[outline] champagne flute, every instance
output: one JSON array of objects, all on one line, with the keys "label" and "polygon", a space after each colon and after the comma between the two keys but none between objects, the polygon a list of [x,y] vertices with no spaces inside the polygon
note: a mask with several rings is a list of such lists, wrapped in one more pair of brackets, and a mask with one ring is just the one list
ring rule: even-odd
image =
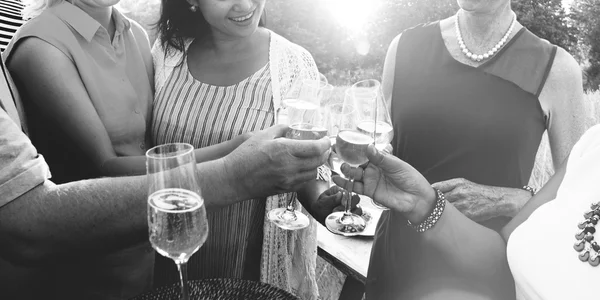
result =
[{"label": "champagne flute", "polygon": [[[359,131],[374,137],[374,143],[376,148],[380,151],[388,151],[391,147],[391,143],[393,136],[393,128],[387,103],[385,102],[379,81],[372,79],[368,79],[356,83],[349,89],[356,103],[357,107],[361,108],[360,112],[363,116],[363,121],[357,125]],[[380,209],[385,210],[389,209],[371,199],[373,205]]]},{"label": "champagne flute", "polygon": [[[320,111],[320,102],[323,90],[327,85],[323,85],[320,80],[302,79],[295,92],[288,93],[283,101],[287,115],[285,120],[288,122],[289,129],[286,134],[286,138],[300,140],[317,140],[327,136],[327,130],[324,124],[323,116]],[[291,197],[286,207],[277,208],[268,212],[267,218],[280,228],[288,230],[296,230],[306,228],[310,223],[309,218],[303,213],[294,209],[294,198]]]},{"label": "champagne flute", "polygon": [[197,183],[196,162],[192,145],[183,143],[175,143],[157,146],[150,149],[146,152],[146,160],[149,196],[148,201],[148,213],[149,239],[154,249],[163,256],[173,259],[177,266],[180,275],[181,289],[181,300],[188,300],[189,296],[187,284],[187,261],[206,241],[208,233],[208,226],[204,202]]},{"label": "champagne flute", "polygon": [[[330,113],[330,129],[337,132],[334,150],[330,156],[330,164],[334,169],[334,171],[342,173],[337,168],[344,162],[353,167],[357,167],[369,161],[366,152],[368,145],[374,143],[374,138],[372,133],[361,131],[359,125],[374,118],[374,114],[365,114],[361,112],[363,109],[356,106],[366,104],[356,100],[352,90],[347,90],[345,96],[344,102],[340,107],[340,103],[329,105]],[[363,217],[355,214],[351,212],[351,199],[354,181],[354,174],[349,174],[347,183],[343,191],[343,201],[345,210],[342,212],[334,212],[327,217],[325,223],[327,228],[334,233],[347,236],[354,236],[362,233],[366,226],[366,222]],[[374,105],[375,93],[366,93],[365,96],[369,96],[372,101],[370,103]]]},{"label": "champagne flute", "polygon": [[352,128],[355,121],[353,120],[357,117],[357,113],[354,107],[354,102],[350,90],[346,89],[343,93],[339,93],[333,96],[331,101],[325,108],[327,120],[326,123],[332,147],[330,154],[328,158],[327,165],[330,169],[332,171],[345,178],[344,174],[341,171],[341,166],[344,162],[337,154],[335,148],[337,136],[341,129],[346,128]]}]

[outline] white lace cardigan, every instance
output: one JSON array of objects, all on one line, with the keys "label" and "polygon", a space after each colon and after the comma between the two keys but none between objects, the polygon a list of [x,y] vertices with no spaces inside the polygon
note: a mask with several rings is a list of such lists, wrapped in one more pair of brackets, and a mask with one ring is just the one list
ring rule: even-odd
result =
[{"label": "white lace cardigan", "polygon": [[[294,293],[302,299],[319,299],[316,278],[316,258],[317,254],[316,229],[316,222],[311,219],[311,225],[305,230],[287,231],[280,229],[265,219],[261,264],[261,281]],[[269,61],[274,107],[276,113],[281,107],[281,100],[297,78],[318,78],[318,70],[314,60],[308,51],[271,31],[270,36]],[[158,39],[152,49],[155,71],[155,95],[159,94],[166,81],[183,57],[183,53],[179,51],[170,51],[167,57]],[[266,204],[266,213],[272,209],[286,206],[288,197],[296,197],[296,193],[287,193],[268,197]],[[194,39],[189,39],[185,41],[186,50]],[[320,170],[320,176],[328,177],[321,172]]]}]

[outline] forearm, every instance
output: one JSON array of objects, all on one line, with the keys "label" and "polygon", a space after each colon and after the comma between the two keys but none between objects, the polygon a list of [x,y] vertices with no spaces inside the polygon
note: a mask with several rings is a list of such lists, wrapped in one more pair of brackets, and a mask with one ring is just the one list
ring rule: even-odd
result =
[{"label": "forearm", "polygon": [[0,239],[4,242],[1,250],[6,257],[17,262],[36,265],[70,258],[74,256],[106,252],[144,241],[147,237],[146,189],[145,176],[138,177],[113,179],[109,178],[75,182],[57,186],[48,181],[25,194],[0,209]]},{"label": "forearm", "polygon": [[459,276],[467,278],[474,283],[492,288],[496,293],[503,294],[499,298],[509,298],[514,297],[514,284],[506,258],[506,244],[500,235],[496,232],[470,220],[448,203],[440,219],[434,227],[419,235],[424,247],[434,248],[455,272]]},{"label": "forearm", "polygon": [[[3,256],[16,263],[31,265],[51,263],[79,255],[90,255],[94,253],[104,253],[147,240],[147,191],[146,176],[107,178],[79,181],[61,185],[56,185],[48,181],[0,208],[0,240],[4,241],[0,250]],[[225,177],[222,159],[198,165],[199,183],[207,208],[225,206],[246,199],[252,195],[240,190],[233,177]]]},{"label": "forearm", "polygon": [[[146,159],[145,155],[140,155],[136,156],[127,156],[115,157],[105,160],[99,167],[100,171],[103,176],[113,177],[118,176],[127,176],[142,175],[146,173]],[[250,136],[250,133],[240,135],[231,140],[214,145],[193,150],[197,163],[201,163],[221,158],[227,155],[233,151]]]},{"label": "forearm", "polygon": [[197,149],[194,150],[197,163],[205,162],[221,158],[227,155],[237,148],[241,144],[251,136],[251,133],[244,133],[244,134],[237,136],[230,140],[214,145]]}]

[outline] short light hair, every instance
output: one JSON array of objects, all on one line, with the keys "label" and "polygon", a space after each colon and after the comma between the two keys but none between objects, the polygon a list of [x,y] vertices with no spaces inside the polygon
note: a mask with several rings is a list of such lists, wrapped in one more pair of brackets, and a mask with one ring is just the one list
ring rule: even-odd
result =
[{"label": "short light hair", "polygon": [[35,17],[41,14],[44,10],[48,8],[66,0],[22,0],[24,7],[21,14],[24,20],[27,20]]}]

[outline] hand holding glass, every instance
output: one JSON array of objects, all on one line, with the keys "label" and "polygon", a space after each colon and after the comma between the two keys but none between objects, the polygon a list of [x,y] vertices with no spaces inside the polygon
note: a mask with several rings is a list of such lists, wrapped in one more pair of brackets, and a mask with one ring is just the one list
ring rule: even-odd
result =
[{"label": "hand holding glass", "polygon": [[[291,92],[287,94],[283,102],[286,114],[285,118],[277,118],[281,121],[284,120],[288,123],[289,127],[286,138],[298,140],[317,140],[327,136],[327,130],[325,127],[320,107],[320,102],[324,89],[328,86],[320,80],[302,79]],[[290,198],[286,207],[278,208],[269,211],[267,216],[269,220],[279,227],[288,230],[295,230],[305,228],[310,224],[309,218],[303,213],[295,210],[294,205],[294,198]]]}]

